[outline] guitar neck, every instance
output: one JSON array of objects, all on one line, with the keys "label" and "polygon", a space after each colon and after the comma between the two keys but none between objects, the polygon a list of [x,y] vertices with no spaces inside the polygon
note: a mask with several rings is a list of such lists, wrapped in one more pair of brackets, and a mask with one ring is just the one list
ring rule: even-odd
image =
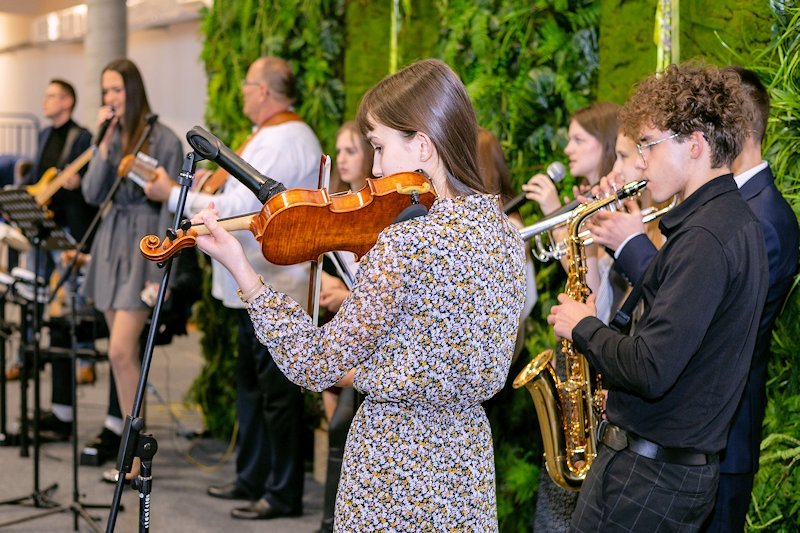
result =
[{"label": "guitar neck", "polygon": [[57,191],[61,189],[68,178],[80,172],[83,167],[88,164],[95,152],[95,147],[91,147],[85,151],[54,178],[48,183],[38,192],[34,195],[35,201],[40,205],[45,205]]}]

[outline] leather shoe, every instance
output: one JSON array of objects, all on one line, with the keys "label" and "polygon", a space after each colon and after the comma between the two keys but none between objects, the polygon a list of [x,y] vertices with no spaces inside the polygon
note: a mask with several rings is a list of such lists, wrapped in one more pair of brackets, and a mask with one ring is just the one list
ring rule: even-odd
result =
[{"label": "leather shoe", "polygon": [[85,445],[81,454],[80,461],[81,465],[99,466],[111,459],[116,457],[121,444],[121,437],[109,429],[104,427],[102,431],[90,442]]},{"label": "leather shoe", "polygon": [[248,519],[252,520],[261,519],[269,519],[283,517],[299,516],[302,513],[287,513],[279,511],[271,506],[266,499],[262,498],[247,506],[231,510],[231,517],[238,519]]},{"label": "leather shoe", "polygon": [[249,492],[237,485],[235,481],[222,485],[212,485],[207,487],[207,494],[216,498],[233,500],[237,499],[246,500],[253,500]]},{"label": "leather shoe", "polygon": [[61,442],[69,440],[72,434],[72,423],[62,421],[55,416],[52,412],[43,412],[39,420],[39,424],[40,438],[42,442]]}]

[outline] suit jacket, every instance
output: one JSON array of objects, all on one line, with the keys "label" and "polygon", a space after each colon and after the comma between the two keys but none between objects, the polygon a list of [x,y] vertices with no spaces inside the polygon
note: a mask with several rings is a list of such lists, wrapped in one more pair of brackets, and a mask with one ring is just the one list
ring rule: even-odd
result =
[{"label": "suit jacket", "polygon": [[[797,269],[798,259],[798,219],[775,185],[771,169],[767,167],[755,175],[740,188],[740,193],[760,222],[764,236],[769,265],[769,285],[766,302],[759,324],[757,340],[746,385],[729,433],[727,444],[720,466],[721,473],[748,473],[757,472],[762,424],[766,402],[765,388],[770,351],[771,332],[780,307],[788,292]],[[629,241],[619,254],[614,267],[632,284],[641,279],[658,250],[645,235],[638,235]]]},{"label": "suit jacket", "polygon": [[[62,189],[55,193],[50,202],[49,207],[54,214],[55,221],[61,226],[66,228],[75,240],[80,240],[91,222],[97,209],[87,205],[79,188],[74,190]],[[74,126],[79,128],[79,132],[68,152],[64,166],[77,158],[91,146],[91,132],[71,121]],[[36,183],[48,168],[41,168],[41,162],[42,154],[53,128],[47,127],[40,131],[37,152],[29,183]],[[87,166],[81,172],[81,176],[85,173]]]}]

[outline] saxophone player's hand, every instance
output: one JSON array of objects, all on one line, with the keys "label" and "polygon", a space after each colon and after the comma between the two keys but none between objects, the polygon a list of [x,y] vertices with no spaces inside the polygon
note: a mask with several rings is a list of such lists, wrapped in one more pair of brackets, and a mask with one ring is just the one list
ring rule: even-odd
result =
[{"label": "saxophone player's hand", "polygon": [[563,293],[558,295],[559,304],[552,307],[547,318],[548,323],[553,326],[555,334],[559,337],[572,341],[572,332],[575,326],[583,319],[587,317],[596,315],[595,298],[593,294],[588,297],[586,303],[577,302],[569,298],[566,294]]}]

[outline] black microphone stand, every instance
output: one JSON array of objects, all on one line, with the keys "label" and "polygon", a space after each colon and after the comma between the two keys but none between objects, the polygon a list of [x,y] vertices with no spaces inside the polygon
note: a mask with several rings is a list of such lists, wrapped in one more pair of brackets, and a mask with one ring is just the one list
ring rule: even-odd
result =
[{"label": "black microphone stand", "polygon": [[[134,480],[133,486],[139,490],[140,511],[139,518],[139,532],[149,532],[151,515],[150,511],[152,482],[152,460],[159,446],[153,435],[140,433],[144,426],[144,421],[139,415],[142,405],[152,358],[161,310],[165,298],[172,265],[172,257],[162,264],[164,270],[152,316],[143,357],[140,375],[131,415],[126,416],[117,463],[118,477],[106,528],[107,533],[114,532],[118,508],[126,479],[125,475],[131,472],[134,458],[139,456],[141,463],[140,475]],[[181,187],[172,228],[167,231],[169,237],[175,240],[177,230],[185,225],[181,223],[188,192],[192,185],[196,163],[204,158],[196,152],[190,152],[185,158],[178,182]]]}]

